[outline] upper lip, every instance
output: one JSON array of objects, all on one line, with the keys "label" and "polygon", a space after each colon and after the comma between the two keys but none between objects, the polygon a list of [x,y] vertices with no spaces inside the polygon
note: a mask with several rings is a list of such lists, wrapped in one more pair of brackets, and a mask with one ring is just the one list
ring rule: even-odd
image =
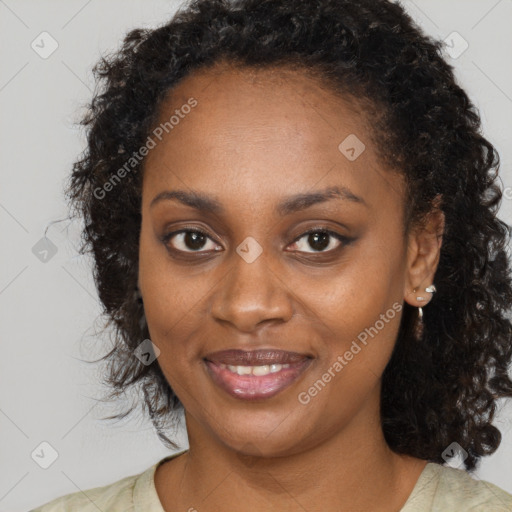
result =
[{"label": "upper lip", "polygon": [[212,362],[235,366],[267,365],[276,364],[290,364],[297,363],[309,358],[309,356],[295,352],[286,351],[268,348],[270,349],[261,349],[248,351],[237,349],[230,349],[215,352],[207,355],[205,359]]}]

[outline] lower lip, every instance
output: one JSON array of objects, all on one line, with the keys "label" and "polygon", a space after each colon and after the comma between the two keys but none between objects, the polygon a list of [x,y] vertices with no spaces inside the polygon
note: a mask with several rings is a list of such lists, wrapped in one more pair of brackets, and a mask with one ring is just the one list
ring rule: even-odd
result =
[{"label": "lower lip", "polygon": [[271,397],[282,391],[293,383],[306,369],[312,361],[309,357],[303,361],[292,365],[277,372],[262,376],[248,375],[239,375],[208,360],[205,361],[208,372],[214,382],[222,389],[235,398],[246,400],[259,400]]}]

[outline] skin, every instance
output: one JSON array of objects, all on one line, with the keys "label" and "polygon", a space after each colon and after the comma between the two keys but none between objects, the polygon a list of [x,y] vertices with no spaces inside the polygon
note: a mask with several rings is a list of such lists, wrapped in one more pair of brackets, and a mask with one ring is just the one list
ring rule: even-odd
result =
[{"label": "skin", "polygon": [[[196,71],[181,81],[161,107],[159,123],[165,121],[192,96],[199,102],[147,155],[143,178],[139,281],[151,338],[161,352],[157,361],[184,406],[190,451],[159,466],[154,477],[157,491],[165,511],[197,509],[201,511],[241,510],[398,511],[408,498],[427,461],[392,453],[382,434],[379,405],[381,378],[398,335],[401,310],[304,406],[297,395],[311,387],[363,331],[404,300],[414,306],[426,306],[432,294],[412,292],[432,284],[439,257],[444,219],[440,211],[433,211],[422,228],[403,234],[404,189],[401,177],[380,165],[370,137],[371,125],[351,101],[339,97],[306,74],[290,70],[242,70],[220,63],[209,69]],[[211,382],[202,358],[213,351],[232,348],[249,350],[268,347],[299,352],[313,357],[312,365],[290,387],[268,399],[250,403],[230,396]],[[346,187],[365,202],[334,198],[282,217],[275,212],[276,205],[290,195],[321,190],[331,186]],[[210,215],[172,199],[150,204],[163,190],[197,191],[217,199],[225,211]],[[302,233],[319,226],[354,239],[347,245],[330,236],[324,249],[316,250]],[[161,236],[184,227],[205,230],[209,235],[195,251],[180,234],[164,243]],[[337,147],[350,134],[355,134],[367,147],[353,162],[346,158]],[[249,235],[258,242],[264,252],[249,264],[235,250]]]}]

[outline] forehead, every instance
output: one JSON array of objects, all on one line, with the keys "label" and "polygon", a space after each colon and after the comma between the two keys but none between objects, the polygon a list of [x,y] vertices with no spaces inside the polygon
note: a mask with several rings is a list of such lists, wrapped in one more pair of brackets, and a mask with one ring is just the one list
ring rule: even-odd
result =
[{"label": "forehead", "polygon": [[[317,183],[324,186],[341,185],[357,190],[358,195],[379,184],[374,173],[382,175],[371,140],[371,130],[368,120],[368,113],[355,98],[336,94],[314,77],[298,70],[281,68],[260,69],[240,68],[227,64],[221,64],[192,72],[171,91],[161,105],[156,126],[165,124],[174,114],[175,118],[172,129],[163,132],[162,138],[146,157],[143,188],[157,192],[158,188],[188,187],[196,189],[230,193],[247,193],[253,200],[274,194],[282,195],[294,187],[294,192],[309,189]],[[344,151],[347,145],[362,153],[355,159],[349,159]],[[192,108],[181,108],[190,103],[191,98],[198,103]]]},{"label": "forehead", "polygon": [[[233,64],[222,61],[208,68],[196,70],[186,77],[171,90],[160,106],[158,123],[165,123],[169,118],[169,114],[183,105],[193,96],[198,102],[198,108],[194,109],[196,125],[200,121],[205,130],[212,129],[213,121],[225,121],[220,127],[226,132],[230,126],[245,124],[245,129],[262,128],[279,132],[295,125],[297,133],[311,138],[318,133],[318,138],[326,136],[328,132],[338,131],[339,123],[333,123],[331,117],[342,117],[344,128],[356,129],[360,132],[368,130],[366,112],[363,103],[369,103],[344,92],[343,96],[336,93],[321,80],[317,73],[302,69],[276,67],[264,68],[238,67]],[[186,133],[186,129],[173,130],[173,135]]]}]

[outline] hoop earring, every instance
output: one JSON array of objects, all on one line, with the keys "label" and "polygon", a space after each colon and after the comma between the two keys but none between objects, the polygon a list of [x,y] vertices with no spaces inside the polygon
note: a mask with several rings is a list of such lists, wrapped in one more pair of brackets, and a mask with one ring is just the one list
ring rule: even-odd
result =
[{"label": "hoop earring", "polygon": [[[414,328],[414,335],[419,341],[422,337],[424,332],[423,311],[422,307],[420,305],[418,308],[418,316]],[[432,294],[437,291],[435,285],[433,284],[423,289],[427,292]],[[419,301],[423,301],[428,300],[422,296],[418,296],[415,298]],[[413,291],[415,294],[417,289],[415,288]]]}]

